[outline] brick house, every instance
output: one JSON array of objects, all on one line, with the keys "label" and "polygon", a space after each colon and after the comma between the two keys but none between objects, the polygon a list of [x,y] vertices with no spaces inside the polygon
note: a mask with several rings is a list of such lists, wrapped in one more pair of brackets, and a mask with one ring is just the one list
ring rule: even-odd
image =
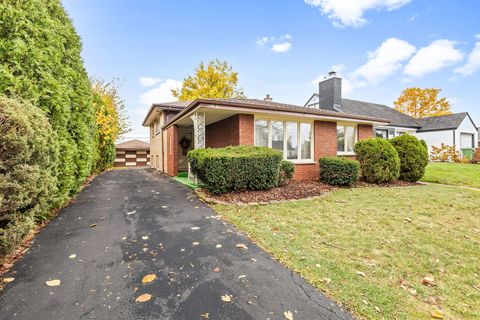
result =
[{"label": "brick house", "polygon": [[247,145],[266,146],[282,151],[284,159],[292,161],[296,168],[294,178],[304,180],[319,179],[319,158],[325,156],[354,156],[353,148],[356,141],[374,137],[374,126],[388,125],[389,121],[382,118],[349,114],[333,110],[335,101],[331,100],[332,110],[317,109],[275,102],[268,95],[264,100],[250,99],[200,99],[190,102],[177,102],[153,104],[145,117],[143,126],[150,127],[150,144],[151,166],[173,177],[179,172],[188,170],[187,152],[194,148],[222,147],[234,145]]}]

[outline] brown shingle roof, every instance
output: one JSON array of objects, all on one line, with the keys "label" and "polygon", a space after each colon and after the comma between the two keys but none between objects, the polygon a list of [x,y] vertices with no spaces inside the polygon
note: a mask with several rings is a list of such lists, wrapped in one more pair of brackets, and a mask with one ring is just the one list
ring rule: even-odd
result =
[{"label": "brown shingle roof", "polygon": [[150,144],[146,142],[136,139],[132,140],[131,140],[116,144],[116,149],[125,150],[150,150]]}]

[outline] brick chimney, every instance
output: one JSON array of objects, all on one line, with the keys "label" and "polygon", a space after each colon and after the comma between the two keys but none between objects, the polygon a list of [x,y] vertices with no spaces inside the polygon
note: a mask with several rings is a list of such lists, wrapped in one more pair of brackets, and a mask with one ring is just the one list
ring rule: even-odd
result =
[{"label": "brick chimney", "polygon": [[335,71],[331,71],[323,80],[319,82],[319,107],[322,109],[331,110],[335,110],[341,107],[342,93],[341,95],[342,85],[342,81]]}]

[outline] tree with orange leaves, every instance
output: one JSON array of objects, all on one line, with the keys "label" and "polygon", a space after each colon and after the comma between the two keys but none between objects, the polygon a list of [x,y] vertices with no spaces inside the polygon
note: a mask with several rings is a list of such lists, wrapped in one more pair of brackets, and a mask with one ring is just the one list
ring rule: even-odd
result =
[{"label": "tree with orange leaves", "polygon": [[451,114],[450,103],[446,98],[438,98],[441,89],[431,88],[422,89],[417,87],[413,87],[411,88],[406,88],[394,103],[395,109],[412,117],[419,118]]}]

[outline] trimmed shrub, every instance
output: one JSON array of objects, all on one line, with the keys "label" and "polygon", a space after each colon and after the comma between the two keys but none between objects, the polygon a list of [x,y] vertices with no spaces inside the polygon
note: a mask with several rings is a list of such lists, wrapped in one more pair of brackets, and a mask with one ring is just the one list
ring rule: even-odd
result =
[{"label": "trimmed shrub", "polygon": [[71,195],[75,193],[92,171],[96,153],[96,133],[95,114],[92,104],[91,84],[84,68],[81,56],[81,42],[70,19],[64,9],[60,0],[31,0],[27,1],[5,0],[0,2],[0,59],[1,63],[0,74],[0,92],[11,98],[18,98],[29,101],[45,112],[57,137],[60,148],[58,171],[58,190],[57,195],[65,201]]},{"label": "trimmed shrub", "polygon": [[393,145],[397,152],[400,159],[400,179],[406,181],[415,182],[422,178],[425,173],[425,169],[428,163],[428,153],[422,142],[412,135],[404,134],[388,141]]},{"label": "trimmed shrub", "polygon": [[61,201],[57,192],[57,166],[59,154],[59,147],[56,135],[53,131],[44,113],[33,105],[6,98],[0,96],[0,254],[4,253],[18,243],[33,225],[33,220],[43,220],[47,218],[52,207],[58,205]]},{"label": "trimmed shrub", "polygon": [[423,139],[420,140],[420,141],[422,145],[427,151],[428,154],[429,149],[427,144],[425,140]]},{"label": "trimmed shrub", "polygon": [[325,183],[330,185],[341,186],[351,186],[355,184],[359,177],[360,170],[360,166],[358,161],[340,157],[325,157],[320,159],[320,180]]},{"label": "trimmed shrub", "polygon": [[219,194],[239,190],[260,190],[269,189],[277,186],[282,155],[280,151],[265,147],[243,146],[232,146],[234,147],[218,148],[196,149],[189,152],[188,155],[192,172],[202,181],[204,187],[210,192],[214,194]]},{"label": "trimmed shrub", "polygon": [[388,141],[381,138],[376,138],[374,139],[370,139],[359,141],[355,146],[356,157],[360,164],[362,178],[367,182],[376,183],[391,183],[397,180],[400,174],[400,160],[397,152],[393,146]]},{"label": "trimmed shrub", "polygon": [[291,161],[283,160],[282,160],[280,164],[280,167],[278,181],[278,185],[281,186],[286,185],[293,177],[293,175],[295,171],[295,166]]}]

